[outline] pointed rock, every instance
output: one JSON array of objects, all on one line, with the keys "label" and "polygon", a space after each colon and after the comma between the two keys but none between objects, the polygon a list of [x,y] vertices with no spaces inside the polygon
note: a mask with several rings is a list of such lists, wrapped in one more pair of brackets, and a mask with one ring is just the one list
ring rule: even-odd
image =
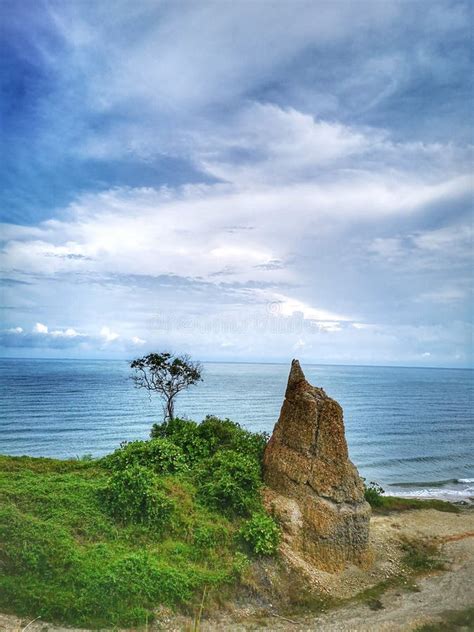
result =
[{"label": "pointed rock", "polygon": [[294,550],[298,551],[320,568],[328,570],[336,570],[343,567],[346,562],[362,562],[367,551],[369,532],[370,507],[365,500],[363,483],[355,467],[349,459],[344,427],[342,409],[336,401],[327,396],[323,389],[314,387],[307,382],[298,361],[293,359],[285,397],[280,416],[264,454],[264,479],[268,488],[266,498],[268,508],[279,517],[284,529],[286,543]]},{"label": "pointed rock", "polygon": [[291,365],[290,373],[288,379],[287,390],[290,389],[290,390],[296,387],[303,382],[307,384],[305,376],[302,370],[299,362],[297,359],[293,359]]}]

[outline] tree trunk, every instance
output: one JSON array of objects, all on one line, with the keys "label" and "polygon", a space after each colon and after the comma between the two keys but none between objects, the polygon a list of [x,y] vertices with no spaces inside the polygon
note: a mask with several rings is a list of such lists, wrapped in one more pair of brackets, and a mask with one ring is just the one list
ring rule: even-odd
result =
[{"label": "tree trunk", "polygon": [[165,421],[166,421],[170,420],[174,418],[174,404],[173,397],[169,397],[166,402]]}]

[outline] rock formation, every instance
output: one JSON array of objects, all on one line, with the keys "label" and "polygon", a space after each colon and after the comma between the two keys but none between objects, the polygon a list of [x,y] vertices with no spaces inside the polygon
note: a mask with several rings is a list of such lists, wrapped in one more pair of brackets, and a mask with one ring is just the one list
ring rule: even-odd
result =
[{"label": "rock formation", "polygon": [[284,401],[279,418],[265,452],[264,459],[264,479],[267,486],[265,501],[268,510],[280,520],[284,535],[284,544],[320,569],[332,571],[342,569],[346,562],[362,563],[366,558],[369,534],[370,507],[364,498],[363,484],[356,468],[349,459],[345,437],[342,408],[336,401],[327,396],[323,389],[314,387],[307,382],[298,361],[293,359]]}]

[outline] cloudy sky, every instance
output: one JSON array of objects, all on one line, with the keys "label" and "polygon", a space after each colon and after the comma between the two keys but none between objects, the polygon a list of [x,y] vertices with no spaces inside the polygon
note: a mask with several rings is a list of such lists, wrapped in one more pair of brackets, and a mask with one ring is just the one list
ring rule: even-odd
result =
[{"label": "cloudy sky", "polygon": [[324,2],[317,0],[204,1],[128,0],[0,0],[2,19],[1,91],[2,163],[0,178],[2,313],[0,340],[3,355],[33,357],[128,357],[165,348],[207,360],[286,361],[295,355],[307,362],[447,366],[472,366],[472,91],[469,41],[473,20],[471,2],[371,0]]}]

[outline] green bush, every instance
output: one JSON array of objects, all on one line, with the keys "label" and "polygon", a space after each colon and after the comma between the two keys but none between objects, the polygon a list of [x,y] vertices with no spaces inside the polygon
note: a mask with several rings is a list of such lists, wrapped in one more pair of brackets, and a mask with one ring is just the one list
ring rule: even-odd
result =
[{"label": "green bush", "polygon": [[222,419],[209,415],[199,424],[193,421],[176,418],[160,424],[156,424],[152,427],[151,436],[155,438],[167,439],[182,449],[188,464],[193,465],[213,455],[220,450],[232,450],[247,455],[261,462],[268,437],[267,433],[253,433],[242,428],[239,424],[228,419]]},{"label": "green bush", "polygon": [[232,450],[222,450],[202,463],[196,474],[199,498],[206,505],[239,515],[247,515],[260,504],[259,492],[261,481],[260,466],[256,460]]},{"label": "green bush", "polygon": [[271,556],[277,553],[280,540],[280,529],[274,520],[266,514],[262,513],[254,513],[251,518],[243,526],[239,532],[240,537],[247,543],[254,554],[264,556]]},{"label": "green bush", "polygon": [[228,419],[222,419],[209,415],[199,425],[200,436],[208,443],[211,454],[213,454],[220,449],[228,449],[233,450],[254,458],[259,461],[263,458],[263,454],[268,438],[267,433],[253,433],[242,428],[239,424]]},{"label": "green bush", "polygon": [[189,465],[193,465],[205,458],[209,457],[211,453],[208,445],[205,440],[201,437],[199,430],[199,425],[195,422],[190,420],[174,418],[161,424],[154,424],[151,431],[151,437],[154,439],[168,440],[181,449],[186,461]]},{"label": "green bush", "polygon": [[123,470],[129,466],[138,465],[153,469],[156,473],[165,474],[171,474],[181,472],[187,468],[185,457],[181,448],[171,441],[161,438],[157,438],[149,441],[136,441],[128,443],[123,443],[120,448],[116,450],[110,455],[102,459],[102,464],[106,467],[115,471]]},{"label": "green bush", "polygon": [[111,515],[121,522],[152,523],[156,528],[161,529],[169,522],[175,505],[158,487],[159,480],[151,470],[139,465],[132,465],[123,470],[114,472],[108,482],[106,487],[102,492],[106,507]]},{"label": "green bush", "polygon": [[383,505],[384,501],[382,496],[384,493],[384,489],[378,484],[372,481],[367,485],[364,478],[364,485],[365,489],[364,494],[366,501],[373,507],[379,507]]}]

